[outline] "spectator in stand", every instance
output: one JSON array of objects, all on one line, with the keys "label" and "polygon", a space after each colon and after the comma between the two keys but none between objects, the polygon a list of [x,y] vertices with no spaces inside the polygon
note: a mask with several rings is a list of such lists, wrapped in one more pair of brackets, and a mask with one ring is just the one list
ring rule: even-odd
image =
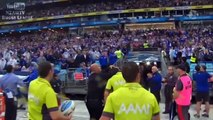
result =
[{"label": "spectator in stand", "polygon": [[119,47],[118,47],[116,51],[115,52],[115,53],[117,57],[117,59],[123,59],[124,54],[123,53]]},{"label": "spectator in stand", "polygon": [[[119,30],[110,31],[102,30],[90,32],[85,32],[85,36],[81,36],[76,42],[76,35],[70,36],[67,31],[59,30],[54,30],[54,32],[50,30],[45,31],[41,31],[37,33],[32,32],[27,34],[21,34],[20,37],[16,35],[4,36],[0,38],[0,48],[3,48],[0,52],[3,56],[3,57],[7,62],[13,55],[17,60],[19,65],[22,65],[21,60],[21,56],[26,56],[26,62],[30,64],[33,60],[35,63],[42,52],[43,56],[42,58],[47,60],[58,64],[62,63],[63,68],[74,67],[79,67],[80,63],[84,62],[86,63],[91,61],[96,62],[100,57],[102,52],[112,50],[110,52],[114,53],[116,48],[120,47],[121,51],[124,48],[128,48],[128,44],[132,44],[135,48],[139,48],[146,39],[151,47],[158,46],[156,47],[166,46],[165,50],[171,47],[176,47],[172,51],[170,55],[172,57],[176,64],[178,64],[177,59],[177,51],[182,54],[183,48],[180,50],[179,46],[176,46],[181,42],[177,40],[187,37],[187,41],[183,41],[184,45],[188,45],[186,57],[192,56],[187,52],[196,53],[197,58],[203,58],[205,48],[208,49],[209,53],[208,55],[211,60],[212,53],[212,49],[210,45],[213,38],[210,36],[212,33],[212,27],[198,28],[183,29],[181,33],[179,29],[168,29],[160,30],[162,29],[138,30],[134,31],[130,30],[123,31]],[[88,53],[83,51],[83,48],[94,51]],[[66,50],[68,57],[64,58],[63,54]],[[85,53],[86,59],[82,57],[81,53]],[[177,36],[177,34],[184,34],[188,32],[189,34]],[[77,50],[79,53],[77,58],[75,54]],[[200,40],[196,42],[198,35]],[[202,53],[200,57],[198,53]],[[141,35],[144,37],[137,37]],[[165,34],[159,34],[163,32]],[[15,43],[15,49],[13,48]],[[171,45],[165,45],[169,43]],[[99,50],[98,45],[100,48]]]},{"label": "spectator in stand", "polygon": [[115,64],[117,60],[117,56],[112,52],[110,52],[109,55],[109,65],[111,65]]},{"label": "spectator in stand", "polygon": [[106,54],[103,52],[99,59],[99,62],[103,70],[104,69],[108,66],[108,60]]},{"label": "spectator in stand", "polygon": [[2,57],[4,56],[0,55],[0,71],[3,71],[6,65],[6,60]]},{"label": "spectator in stand", "polygon": [[16,58],[15,57],[15,56],[16,55],[12,56],[11,60],[10,58],[9,61],[8,60],[7,65],[12,65],[14,69],[18,63]]},{"label": "spectator in stand", "polygon": [[205,62],[206,61],[212,61],[213,59],[212,60],[211,55],[208,50],[209,49],[205,49],[204,54],[204,58],[203,56]]},{"label": "spectator in stand", "polygon": [[[167,7],[183,6],[198,5],[204,5],[213,4],[213,2],[208,0],[201,0],[203,1],[196,0],[190,1],[192,0],[183,0],[185,1],[179,0],[178,1],[176,0],[170,1],[166,0],[160,1],[152,0],[148,1],[142,0],[130,0],[132,1],[126,0],[110,0],[106,1],[91,2],[83,1],[77,1],[71,2],[73,1],[64,1],[61,3],[53,3],[49,6],[41,4],[32,4],[32,2],[30,2],[31,7],[27,5],[25,9],[29,12],[26,13],[27,16],[33,16],[33,18],[43,17],[50,16],[65,15],[69,14],[82,13],[90,12],[107,11],[117,10],[134,9],[146,8]],[[72,20],[66,20],[70,22]],[[59,23],[63,23],[62,21]]]},{"label": "spectator in stand", "polygon": [[27,83],[27,87],[29,87],[30,82],[34,80],[39,76],[38,73],[38,67],[37,63],[33,62],[31,62],[29,69],[29,71],[32,73],[27,77],[28,78],[23,81],[26,83]]}]

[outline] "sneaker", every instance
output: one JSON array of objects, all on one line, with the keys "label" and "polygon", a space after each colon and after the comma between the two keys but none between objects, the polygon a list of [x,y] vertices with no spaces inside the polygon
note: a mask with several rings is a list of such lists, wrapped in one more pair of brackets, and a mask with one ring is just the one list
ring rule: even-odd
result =
[{"label": "sneaker", "polygon": [[195,119],[196,118],[200,118],[200,115],[196,114],[194,114]]},{"label": "sneaker", "polygon": [[209,117],[209,115],[205,113],[201,115],[204,117],[210,118]]}]

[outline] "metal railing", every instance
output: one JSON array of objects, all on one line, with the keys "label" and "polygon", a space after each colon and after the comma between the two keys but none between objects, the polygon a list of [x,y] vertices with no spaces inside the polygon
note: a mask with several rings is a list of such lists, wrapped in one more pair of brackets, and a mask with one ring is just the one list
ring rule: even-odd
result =
[{"label": "metal railing", "polygon": [[62,89],[64,93],[71,94],[86,94],[87,92],[87,85],[88,81],[89,73],[88,69],[76,68],[70,68],[66,70],[63,74],[59,75],[59,77],[62,81]]}]

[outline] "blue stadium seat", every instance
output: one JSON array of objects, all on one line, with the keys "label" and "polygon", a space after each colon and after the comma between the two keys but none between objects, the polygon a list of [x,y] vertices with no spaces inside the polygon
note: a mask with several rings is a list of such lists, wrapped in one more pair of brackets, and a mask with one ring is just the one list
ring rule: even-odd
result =
[{"label": "blue stadium seat", "polygon": [[213,69],[213,62],[211,63],[206,63],[206,67],[209,69]]},{"label": "blue stadium seat", "polygon": [[211,75],[213,75],[213,71],[208,73]]},{"label": "blue stadium seat", "polygon": [[191,63],[190,66],[190,70],[191,72],[194,71],[195,67],[197,64]]},{"label": "blue stadium seat", "polygon": [[204,62],[200,62],[197,64],[201,65],[205,65],[206,67],[206,63]]}]

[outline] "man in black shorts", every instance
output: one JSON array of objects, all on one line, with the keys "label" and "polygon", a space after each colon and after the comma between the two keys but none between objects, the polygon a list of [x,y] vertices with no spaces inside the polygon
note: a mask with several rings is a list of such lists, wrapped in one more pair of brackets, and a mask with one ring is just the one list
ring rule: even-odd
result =
[{"label": "man in black shorts", "polygon": [[205,71],[206,66],[201,66],[197,65],[195,68],[197,72],[194,74],[193,75],[193,79],[196,83],[196,102],[197,100],[196,109],[197,113],[193,116],[200,119],[200,114],[201,106],[202,102],[205,102],[205,109],[206,113],[202,114],[203,117],[209,117],[209,106],[210,108],[209,101],[209,84],[208,82],[211,77],[211,75]]}]

